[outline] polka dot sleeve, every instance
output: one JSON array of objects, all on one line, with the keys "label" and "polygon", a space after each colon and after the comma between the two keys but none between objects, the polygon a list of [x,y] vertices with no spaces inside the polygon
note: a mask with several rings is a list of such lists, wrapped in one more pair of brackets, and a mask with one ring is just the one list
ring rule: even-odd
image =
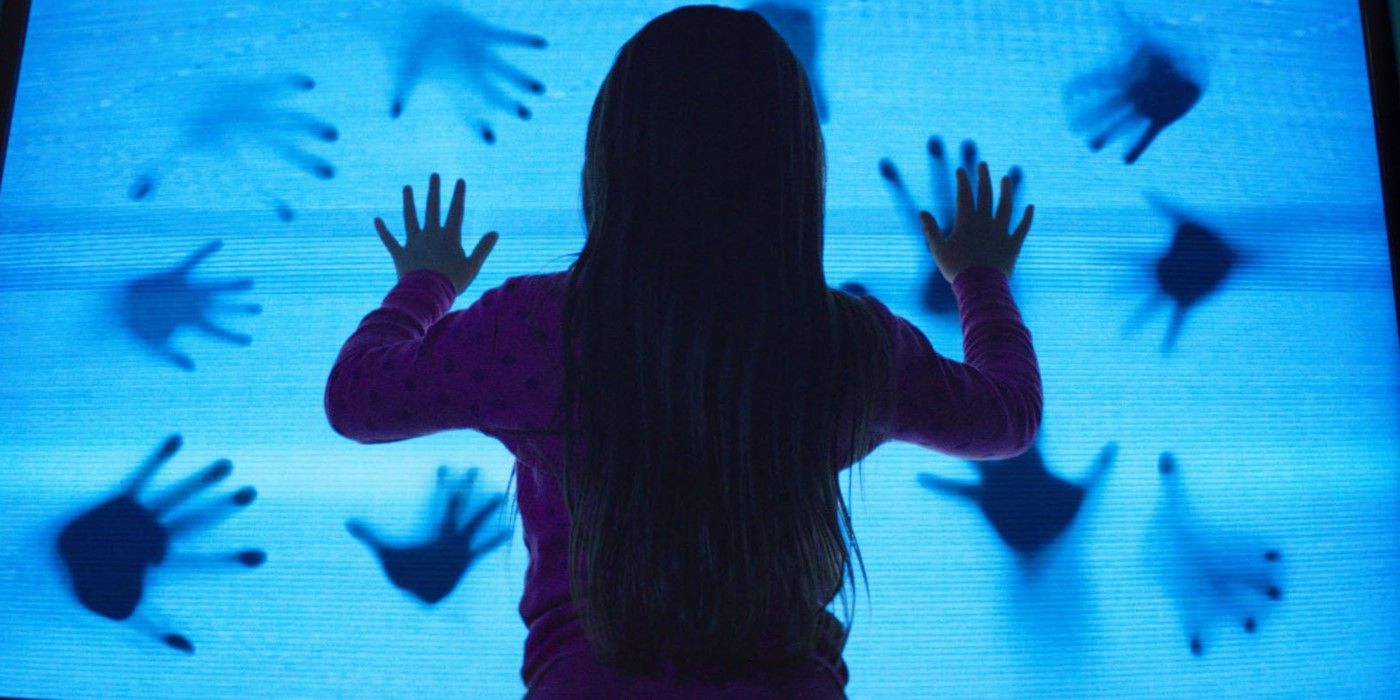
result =
[{"label": "polka dot sleeve", "polygon": [[376,310],[366,315],[342,348],[329,376],[323,402],[330,425],[337,433],[363,444],[397,441],[451,429],[470,428],[484,431],[508,421],[501,413],[509,404],[498,399],[496,387],[501,378],[499,323],[506,285],[489,290],[467,309],[448,313],[456,296],[449,278],[434,271],[418,270],[404,276]]}]

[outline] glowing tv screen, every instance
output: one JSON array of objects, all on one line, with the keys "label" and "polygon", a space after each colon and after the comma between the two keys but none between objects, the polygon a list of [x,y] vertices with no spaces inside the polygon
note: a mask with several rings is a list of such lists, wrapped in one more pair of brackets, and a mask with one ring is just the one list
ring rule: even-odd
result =
[{"label": "glowing tv screen", "polygon": [[[1333,0],[849,0],[778,0],[756,4],[806,66],[820,111],[828,165],[825,256],[829,286],[878,297],[954,360],[963,355],[955,304],[931,258],[913,212],[950,213],[953,168],[983,158],[997,175],[1017,169],[1036,220],[1011,285],[1039,355],[1045,395],[1044,427],[1029,453],[979,465],[903,443],[885,444],[841,480],[869,577],[852,589],[849,697],[1400,697],[1400,463],[1400,347],[1363,20],[1358,4]],[[499,231],[497,246],[456,310],[513,276],[566,270],[585,240],[579,182],[590,106],[620,46],[649,20],[679,4],[634,0],[331,2],[37,0],[28,9],[0,195],[0,695],[30,697],[521,697],[524,626],[518,608],[529,560],[514,503],[513,457],[497,440],[464,430],[384,445],[358,445],[331,430],[321,401],[339,347],[395,283],[395,270],[371,222],[401,216],[403,185],[425,194],[430,172],[467,181],[464,239]],[[401,553],[436,546],[460,563],[427,594]]]}]

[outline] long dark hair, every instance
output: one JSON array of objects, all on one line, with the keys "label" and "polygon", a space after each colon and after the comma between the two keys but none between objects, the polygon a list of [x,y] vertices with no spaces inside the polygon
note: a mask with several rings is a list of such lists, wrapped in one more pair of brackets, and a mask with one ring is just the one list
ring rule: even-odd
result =
[{"label": "long dark hair", "polygon": [[589,123],[582,188],[588,241],[570,269],[564,314],[565,380],[562,406],[574,409],[562,483],[570,519],[569,582],[587,638],[601,661],[626,671],[654,676],[663,657],[683,676],[723,681],[760,669],[792,668],[826,643],[843,646],[846,632],[824,608],[854,575],[845,536],[860,557],[837,476],[871,450],[871,428],[890,393],[890,343],[876,315],[862,300],[828,289],[823,268],[824,154],[819,125],[806,74],[780,36],[756,13],[712,7],[684,7],[655,18],[622,47],[596,98]]}]

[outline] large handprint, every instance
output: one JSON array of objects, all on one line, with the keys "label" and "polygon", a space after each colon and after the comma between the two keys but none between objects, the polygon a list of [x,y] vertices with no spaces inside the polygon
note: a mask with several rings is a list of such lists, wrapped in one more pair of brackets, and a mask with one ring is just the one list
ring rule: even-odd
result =
[{"label": "large handprint", "polygon": [[1136,42],[1131,55],[1108,66],[1083,74],[1068,85],[1065,92],[1065,100],[1072,113],[1072,127],[1075,131],[1089,134],[1089,147],[1096,153],[1120,135],[1140,131],[1136,144],[1128,150],[1124,158],[1127,164],[1134,164],[1162,132],[1189,112],[1202,97],[1204,89],[1199,79],[1191,75],[1182,62],[1164,43],[1147,36],[1122,13],[1126,30]]},{"label": "large handprint", "polygon": [[137,340],[157,354],[183,369],[193,371],[194,364],[190,357],[172,348],[170,342],[175,332],[184,327],[195,328],[207,334],[245,347],[251,343],[251,337],[216,326],[209,317],[213,310],[227,310],[255,314],[261,312],[261,305],[216,302],[216,296],[231,292],[247,290],[252,287],[252,280],[246,279],[224,282],[195,283],[188,279],[194,267],[221,248],[221,242],[217,240],[209,243],[171,270],[135,279],[125,284],[119,299],[121,321]]},{"label": "large handprint", "polygon": [[434,510],[442,510],[432,538],[420,544],[403,546],[390,545],[367,524],[359,519],[347,520],[346,529],[373,551],[391,582],[429,605],[436,604],[453,591],[470,566],[484,555],[507,541],[512,533],[508,530],[494,532],[478,544],[472,544],[486,519],[504,503],[503,496],[494,496],[463,525],[461,512],[471,493],[479,469],[472,468],[456,483],[450,481],[447,468],[443,466],[438,469]]},{"label": "large handprint", "polygon": [[[239,168],[239,179],[247,181],[250,162],[243,157],[247,150],[267,152],[318,179],[327,180],[334,176],[335,169],[327,160],[306,150],[300,142],[311,140],[331,143],[338,139],[338,130],[330,124],[282,104],[290,96],[312,90],[316,82],[306,75],[295,74],[262,80],[227,79],[210,83],[185,114],[183,124],[183,139],[171,147],[167,154],[147,165],[129,188],[129,196],[135,200],[148,200],[169,171],[185,166],[225,168],[232,162]],[[294,219],[293,209],[281,197],[265,193],[255,179],[250,182],[284,222]],[[203,163],[186,163],[194,157],[202,157]]]},{"label": "large handprint", "polygon": [[[404,112],[409,97],[425,76],[437,77],[471,91],[487,103],[487,108],[509,111],[522,120],[529,120],[533,114],[526,105],[510,97],[495,83],[504,80],[531,94],[540,95],[546,91],[543,83],[503,60],[494,52],[495,45],[518,46],[542,49],[549,45],[543,37],[493,26],[458,9],[445,5],[416,10],[410,20],[408,39],[398,55],[390,113],[395,119]],[[462,100],[463,94],[454,92],[473,127],[488,145],[496,142],[496,131],[488,120],[477,116],[477,107]]]},{"label": "large handprint", "polygon": [[[933,202],[931,212],[945,232],[951,230],[956,215],[957,197],[953,166],[948,163],[944,143],[938,135],[932,135],[926,143],[931,162]],[[958,309],[951,287],[932,259],[928,258],[923,269],[924,283],[921,294],[921,304],[925,311],[940,316],[956,316]],[[884,158],[879,163],[879,173],[889,186],[906,225],[917,233],[921,242],[925,240],[924,228],[919,216],[920,209],[891,158]],[[961,146],[962,168],[968,173],[974,192],[980,188],[977,146],[972,140],[965,140]],[[1020,167],[1012,167],[1008,174],[1015,194],[1010,207],[1015,212],[1025,194],[1022,188],[1023,176]]]},{"label": "large handprint", "polygon": [[1021,557],[1033,558],[1058,539],[1073,524],[1088,493],[1098,486],[1117,455],[1117,443],[1108,443],[1103,447],[1089,476],[1080,484],[1072,483],[1053,474],[1048,470],[1037,445],[1021,455],[1009,459],[971,463],[981,476],[980,483],[972,484],[947,480],[927,472],[918,475],[918,481],[925,488],[963,497],[975,503],[1001,539]]},{"label": "large handprint", "polygon": [[1192,655],[1204,654],[1208,635],[1224,621],[1233,621],[1251,635],[1257,630],[1260,614],[1284,596],[1279,583],[1281,562],[1280,551],[1245,538],[1208,529],[1193,517],[1181,485],[1179,465],[1171,453],[1162,453],[1158,467],[1164,489],[1147,555],[1159,569],[1160,579],[1178,609]]},{"label": "large handprint", "polygon": [[[175,454],[183,443],[179,435],[172,435],[138,468],[116,495],[81,514],[62,529],[56,544],[78,601],[87,609],[110,620],[132,621],[173,649],[193,654],[194,644],[182,634],[155,629],[154,624],[136,613],[145,593],[147,570],[166,562],[172,541],[215,525],[230,514],[251,504],[257,493],[248,485],[221,499],[172,518],[171,513],[187,500],[229,476],[233,467],[227,459],[218,460],[169,488],[163,495],[142,502],[141,491],[165,462]],[[237,563],[250,568],[260,566],[267,557],[261,549],[249,549],[214,557],[213,561]]]},{"label": "large handprint", "polygon": [[1239,266],[1247,261],[1246,255],[1228,244],[1219,233],[1199,222],[1196,217],[1178,208],[1164,198],[1149,194],[1148,199],[1163,216],[1170,219],[1175,228],[1170,247],[1152,264],[1157,290],[1126,325],[1125,331],[1131,331],[1144,322],[1149,315],[1165,301],[1170,301],[1174,308],[1162,348],[1164,353],[1174,348],[1180,334],[1186,315],[1207,298],[1217,293]]}]

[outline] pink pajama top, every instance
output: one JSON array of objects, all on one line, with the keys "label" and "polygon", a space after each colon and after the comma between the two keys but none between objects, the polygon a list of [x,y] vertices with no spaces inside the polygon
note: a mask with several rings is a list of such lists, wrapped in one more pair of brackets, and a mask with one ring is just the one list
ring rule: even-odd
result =
[{"label": "pink pajama top", "polygon": [[[330,373],[324,399],[328,419],[335,432],[363,444],[392,442],[446,430],[471,429],[494,437],[514,454],[521,519],[530,559],[518,612],[528,629],[521,675],[532,698],[716,697],[716,687],[698,688],[675,680],[627,677],[597,662],[575,615],[567,578],[568,519],[558,479],[563,463],[563,441],[553,414],[562,393],[562,310],[567,272],[511,277],[463,310],[449,312],[456,295],[447,276],[420,269],[405,275],[346,341]],[[920,330],[872,297],[865,298],[882,318],[893,342],[895,382],[899,392],[890,424],[878,426],[875,444],[896,439],[972,460],[1007,458],[1026,451],[1037,435],[1042,411],[1042,387],[1031,336],[1021,319],[1003,272],[980,266],[960,272],[953,285],[964,335],[964,363],[940,355]],[[841,657],[845,635],[833,634],[830,642],[799,675],[779,677],[763,673],[725,687],[723,697],[842,697],[849,671]]]}]

